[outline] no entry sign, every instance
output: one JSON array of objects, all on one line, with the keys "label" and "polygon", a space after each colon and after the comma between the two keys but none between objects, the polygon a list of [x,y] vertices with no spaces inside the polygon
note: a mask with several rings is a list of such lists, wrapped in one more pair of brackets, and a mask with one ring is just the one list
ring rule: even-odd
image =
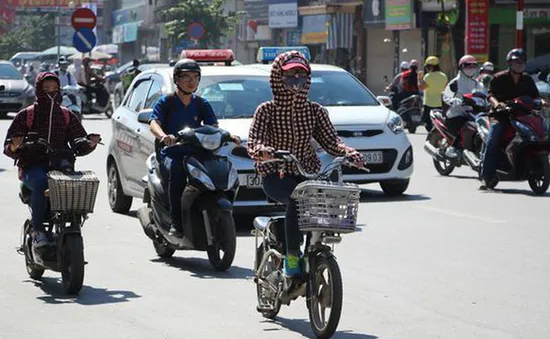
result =
[{"label": "no entry sign", "polygon": [[79,30],[85,28],[89,29],[93,29],[96,25],[97,21],[97,17],[93,11],[87,8],[79,8],[73,12],[71,19],[71,23],[74,29],[78,31]]}]

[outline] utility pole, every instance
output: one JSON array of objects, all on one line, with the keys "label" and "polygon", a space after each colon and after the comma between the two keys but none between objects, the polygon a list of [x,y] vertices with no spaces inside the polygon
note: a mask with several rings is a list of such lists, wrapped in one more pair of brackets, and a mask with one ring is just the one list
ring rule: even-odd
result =
[{"label": "utility pole", "polygon": [[517,6],[516,27],[516,47],[519,48],[523,48],[523,34],[524,12],[524,0],[516,0],[517,2]]},{"label": "utility pole", "polygon": [[57,61],[58,61],[60,57],[61,37],[61,32],[60,28],[61,24],[60,19],[60,8],[61,8],[60,4],[61,0],[57,0],[57,8],[55,21],[56,21],[57,44]]}]

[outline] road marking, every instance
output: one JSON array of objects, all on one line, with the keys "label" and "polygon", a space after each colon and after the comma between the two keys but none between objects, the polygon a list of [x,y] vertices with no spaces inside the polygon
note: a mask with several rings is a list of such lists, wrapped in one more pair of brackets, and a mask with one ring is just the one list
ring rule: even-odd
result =
[{"label": "road marking", "polygon": [[489,218],[484,217],[468,214],[466,214],[449,210],[434,207],[418,205],[413,206],[418,209],[422,209],[430,211],[448,215],[463,218],[480,221],[488,223],[497,224],[504,224],[508,221]]}]

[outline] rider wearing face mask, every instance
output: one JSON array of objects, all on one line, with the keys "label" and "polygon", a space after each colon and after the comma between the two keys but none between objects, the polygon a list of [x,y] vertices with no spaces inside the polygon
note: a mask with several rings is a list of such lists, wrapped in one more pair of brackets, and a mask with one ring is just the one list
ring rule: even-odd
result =
[{"label": "rider wearing face mask", "polygon": [[350,156],[358,165],[364,163],[361,154],[352,148],[346,146],[339,138],[325,108],[318,104],[308,100],[308,94],[311,82],[311,70],[308,60],[298,51],[289,51],[278,56],[273,63],[270,79],[271,88],[273,93],[273,100],[263,103],[257,107],[249,133],[248,142],[248,153],[256,162],[256,169],[263,179],[263,189],[268,197],[286,205],[285,231],[287,250],[284,262],[284,271],[287,276],[292,277],[301,274],[303,260],[300,257],[300,243],[302,235],[299,230],[296,202],[290,196],[296,186],[303,180],[295,164],[278,164],[270,163],[264,164],[258,163],[272,158],[275,150],[286,150],[294,154],[308,173],[317,173],[320,168],[320,161],[312,144],[312,139],[316,140],[321,147],[333,156]]},{"label": "rider wearing face mask", "polygon": [[[4,147],[4,154],[16,160],[19,171],[20,178],[27,187],[32,191],[31,200],[33,235],[33,246],[40,247],[47,244],[48,240],[44,232],[43,223],[47,200],[44,193],[48,186],[47,176],[49,161],[48,151],[45,147],[39,146],[28,148],[20,148],[28,132],[36,132],[39,138],[46,139],[55,150],[65,148],[76,139],[88,136],[86,132],[78,118],[71,113],[68,120],[60,106],[62,99],[59,79],[54,73],[46,72],[38,75],[36,82],[36,100],[33,105],[34,117],[29,129],[27,118],[31,106],[20,111],[15,117],[8,130]],[[78,144],[77,155],[82,156],[92,152],[100,140],[99,135],[90,135],[88,143]]]},{"label": "rider wearing face mask", "polygon": [[[489,99],[493,107],[492,113],[506,107],[505,101],[524,96],[529,96],[533,98],[539,98],[540,94],[532,78],[528,75],[523,73],[526,67],[526,55],[523,49],[512,49],[507,55],[507,63],[509,67],[507,70],[497,73],[490,83],[489,92]],[[483,181],[480,189],[484,190],[489,187],[494,178],[497,169],[499,149],[499,140],[501,140],[507,128],[508,120],[498,116],[494,116],[493,123],[490,128],[485,154],[482,167],[482,177]]]},{"label": "rider wearing face mask", "polygon": [[479,82],[475,79],[478,72],[478,64],[476,58],[470,55],[464,55],[459,61],[459,72],[457,76],[448,83],[443,94],[443,100],[449,107],[446,113],[447,120],[447,126],[455,137],[455,139],[451,147],[447,147],[446,156],[450,158],[454,158],[458,157],[459,150],[461,146],[460,131],[465,122],[467,121],[468,109],[462,105],[461,97],[465,94],[471,93],[475,91],[480,91],[483,89]]}]

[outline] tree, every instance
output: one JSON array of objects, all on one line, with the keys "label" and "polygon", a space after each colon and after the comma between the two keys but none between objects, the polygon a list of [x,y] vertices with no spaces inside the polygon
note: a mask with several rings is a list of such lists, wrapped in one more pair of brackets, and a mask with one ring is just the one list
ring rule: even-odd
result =
[{"label": "tree", "polygon": [[50,13],[45,15],[37,16],[32,16],[25,25],[9,31],[0,37],[0,59],[8,59],[17,52],[28,51],[40,51],[55,45],[55,31],[54,18]]},{"label": "tree", "polygon": [[188,35],[188,29],[191,23],[196,22],[201,24],[205,30],[205,34],[199,41],[199,47],[217,46],[221,38],[231,34],[237,22],[237,13],[224,14],[223,8],[224,0],[180,0],[177,6],[162,10],[158,13],[161,20],[166,23],[167,35],[174,41],[178,41],[186,39],[191,39]]}]

